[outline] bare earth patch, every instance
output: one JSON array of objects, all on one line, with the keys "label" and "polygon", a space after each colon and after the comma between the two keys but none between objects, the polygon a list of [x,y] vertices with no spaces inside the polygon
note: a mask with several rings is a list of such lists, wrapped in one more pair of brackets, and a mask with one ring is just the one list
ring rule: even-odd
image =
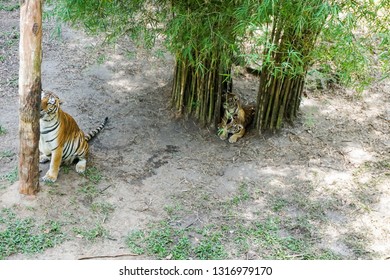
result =
[{"label": "bare earth patch", "polygon": [[[208,238],[223,245],[224,251],[218,256],[232,259],[265,258],[298,259],[305,258],[384,259],[390,257],[390,138],[389,79],[374,84],[360,95],[342,88],[319,90],[307,88],[299,119],[293,127],[287,126],[278,134],[258,136],[252,131],[234,145],[221,141],[216,134],[186,119],[175,119],[169,105],[169,99],[174,63],[170,56],[156,57],[136,48],[128,42],[102,48],[102,40],[64,26],[60,40],[50,35],[55,29],[52,23],[45,23],[42,74],[43,88],[54,91],[64,100],[63,109],[72,115],[85,132],[93,128],[107,116],[110,122],[92,143],[88,163],[89,171],[84,177],[77,174],[74,166],[62,166],[57,183],[50,185],[42,183],[40,192],[32,198],[19,195],[15,174],[18,160],[18,69],[19,11],[0,11],[0,191],[0,208],[10,209],[19,217],[33,217],[38,225],[53,220],[60,224],[65,238],[56,246],[35,254],[14,253],[6,259],[76,259],[94,256],[114,256],[131,259],[172,258],[172,254],[154,253],[147,249],[137,253],[129,247],[128,236],[137,231],[146,233],[165,221],[165,227],[185,234],[192,246],[199,246],[190,257],[201,258],[200,248],[206,248],[203,241]],[[257,78],[240,70],[235,79],[236,91],[247,100],[254,99],[257,89]],[[41,164],[42,177],[48,169],[48,164]]]}]

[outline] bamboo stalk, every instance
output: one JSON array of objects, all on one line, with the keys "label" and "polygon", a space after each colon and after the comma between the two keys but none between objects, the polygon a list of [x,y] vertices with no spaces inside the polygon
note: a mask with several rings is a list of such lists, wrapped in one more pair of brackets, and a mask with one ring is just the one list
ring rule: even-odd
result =
[{"label": "bamboo stalk", "polygon": [[292,86],[293,83],[291,78],[288,78],[286,82],[285,83],[285,88],[284,93],[282,99],[282,101],[279,112],[276,125],[276,129],[280,129],[284,116],[284,112],[287,105],[287,97],[290,95]]},{"label": "bamboo stalk", "polygon": [[196,75],[194,75],[193,70],[190,70],[189,73],[191,73],[191,84],[189,87],[189,93],[190,97],[188,103],[188,114],[191,114],[194,108],[194,104],[196,103],[195,99],[196,95],[196,85],[197,87],[196,79]]},{"label": "bamboo stalk", "polygon": [[210,66],[210,69],[208,81],[208,87],[210,95],[209,97],[208,114],[207,119],[207,123],[211,124],[212,122],[212,118],[214,114],[213,114],[215,102],[214,99],[215,95],[214,88],[214,79],[216,70],[215,63],[215,59],[212,59]]},{"label": "bamboo stalk", "polygon": [[176,97],[177,83],[178,63],[176,58],[174,69],[173,78],[173,84],[171,94],[171,105],[172,107],[176,107]]}]

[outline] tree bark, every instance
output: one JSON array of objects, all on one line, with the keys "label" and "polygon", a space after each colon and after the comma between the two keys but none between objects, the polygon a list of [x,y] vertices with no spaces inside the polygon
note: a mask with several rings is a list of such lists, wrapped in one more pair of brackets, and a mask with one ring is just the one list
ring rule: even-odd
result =
[{"label": "tree bark", "polygon": [[40,109],[41,87],[42,35],[42,10],[43,0],[20,0],[20,37],[19,54],[20,58],[19,79],[19,170],[19,190],[20,194],[33,195],[39,190],[39,115]]}]

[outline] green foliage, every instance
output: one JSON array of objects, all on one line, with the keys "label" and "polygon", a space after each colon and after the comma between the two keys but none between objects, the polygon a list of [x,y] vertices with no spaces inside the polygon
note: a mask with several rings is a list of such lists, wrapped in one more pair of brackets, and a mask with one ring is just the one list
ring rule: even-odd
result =
[{"label": "green foliage", "polygon": [[[317,63],[330,65],[334,72],[338,73],[341,82],[348,84],[355,84],[359,86],[365,86],[373,79],[372,74],[372,68],[378,57],[384,66],[389,58],[388,54],[389,42],[386,38],[389,38],[390,33],[388,28],[390,5],[389,1],[367,2],[363,5],[361,5],[355,1],[333,1],[329,11],[329,16],[319,38],[317,46],[313,49],[312,56]],[[377,58],[375,53],[378,48],[383,51]],[[383,67],[384,71],[389,71],[389,68]]]},{"label": "green foliage", "polygon": [[[180,60],[187,60],[200,71],[205,71],[204,59],[218,51],[218,59],[228,66],[232,53],[260,65],[273,65],[273,74],[285,72],[291,75],[299,75],[306,72],[305,65],[315,62],[333,65],[334,71],[341,73],[341,79],[345,82],[360,81],[367,82],[366,77],[374,48],[379,47],[380,51],[378,55],[383,67],[389,69],[389,39],[390,5],[389,1],[366,1],[362,4],[352,0],[345,1],[309,0],[302,1],[288,0],[266,0],[261,2],[253,0],[208,1],[150,0],[120,1],[85,1],[63,0],[55,1],[49,0],[50,15],[75,24],[81,21],[86,29],[93,33],[106,32],[108,41],[123,36],[130,36],[148,46],[153,46],[157,37],[163,35],[166,47]],[[282,51],[284,57],[281,65],[275,65],[271,54],[276,51]],[[270,40],[279,29],[283,37],[282,41]],[[242,47],[249,42],[252,42],[249,52]]]},{"label": "green foliage", "polygon": [[51,5],[50,15],[75,24],[81,22],[86,29],[93,33],[105,32],[108,41],[113,41],[123,36],[130,36],[138,43],[148,47],[154,46],[157,38],[162,38],[163,44],[176,58],[175,74],[172,92],[172,104],[177,110],[179,115],[185,113],[192,114],[205,125],[218,123],[220,118],[221,98],[222,92],[229,90],[231,66],[235,59],[258,66],[262,73],[257,101],[255,125],[259,132],[266,129],[275,130],[279,129],[285,121],[293,122],[297,116],[306,74],[311,65],[316,64],[329,69],[328,74],[336,74],[340,82],[362,88],[370,83],[373,78],[371,70],[377,60],[383,71],[382,78],[388,77],[390,68],[389,42],[390,2],[386,0],[377,1],[297,0],[240,0],[182,1],[176,0],[94,1],[58,0],[60,1],[48,1]]},{"label": "green foliage", "polygon": [[16,214],[11,210],[7,208],[3,208],[0,212],[0,259],[3,259],[10,255],[18,253],[27,254],[39,253],[48,248],[50,248],[63,241],[64,237],[61,231],[61,225],[55,221],[49,221],[41,226],[37,226],[35,220],[32,218],[18,218]]}]

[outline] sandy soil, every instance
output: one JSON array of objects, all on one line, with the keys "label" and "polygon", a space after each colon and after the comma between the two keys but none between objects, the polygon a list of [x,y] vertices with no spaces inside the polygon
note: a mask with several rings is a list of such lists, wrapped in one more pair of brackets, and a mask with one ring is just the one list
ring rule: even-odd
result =
[{"label": "sandy soil", "polygon": [[[64,100],[63,109],[72,115],[84,130],[92,129],[108,115],[109,122],[105,130],[92,142],[88,166],[96,168],[104,178],[97,183],[98,194],[93,196],[81,195],[80,190],[89,180],[74,171],[74,166],[61,170],[58,180],[53,186],[41,184],[41,191],[33,198],[21,196],[17,190],[17,182],[11,185],[4,177],[0,184],[0,207],[12,207],[21,216],[33,215],[39,221],[60,220],[69,228],[77,224],[92,227],[99,220],[110,235],[92,242],[71,233],[69,238],[61,244],[36,255],[11,255],[8,259],[77,259],[85,256],[114,255],[129,253],[124,241],[131,230],[146,228],[149,223],[167,218],[166,206],[176,204],[185,205],[187,213],[182,220],[200,224],[217,223],[219,214],[210,201],[222,201],[237,193],[239,186],[245,183],[256,194],[253,199],[238,210],[238,215],[248,221],[264,217],[273,211],[270,207],[275,200],[292,201],[291,197],[299,196],[301,203],[288,204],[276,215],[293,221],[298,220],[309,210],[305,205],[324,205],[321,218],[308,220],[318,231],[315,246],[329,249],[347,259],[365,258],[382,259],[390,256],[390,193],[389,160],[390,142],[389,134],[390,116],[389,100],[390,84],[389,79],[374,84],[360,95],[342,88],[327,88],[321,91],[308,87],[302,105],[299,119],[293,127],[285,127],[279,134],[258,136],[251,131],[236,144],[221,141],[215,133],[199,126],[190,119],[174,119],[169,103],[174,61],[168,54],[157,58],[125,42],[112,46],[101,47],[102,40],[64,26],[60,40],[50,35],[55,29],[53,23],[46,23],[44,32],[42,76],[43,88],[56,92]],[[0,11],[0,55],[4,58],[0,63],[0,125],[7,130],[0,138],[0,152],[11,152],[12,156],[0,156],[0,176],[16,169],[18,157],[18,23],[19,11]],[[254,98],[257,87],[256,78],[241,71],[235,79],[236,92],[248,99]],[[92,202],[105,202],[115,207],[102,221],[90,208]],[[345,235],[360,238],[366,253],[359,254],[345,243]],[[49,165],[42,164],[42,177]],[[149,258],[141,255],[127,258]],[[245,256],[230,256],[237,259]]]}]

